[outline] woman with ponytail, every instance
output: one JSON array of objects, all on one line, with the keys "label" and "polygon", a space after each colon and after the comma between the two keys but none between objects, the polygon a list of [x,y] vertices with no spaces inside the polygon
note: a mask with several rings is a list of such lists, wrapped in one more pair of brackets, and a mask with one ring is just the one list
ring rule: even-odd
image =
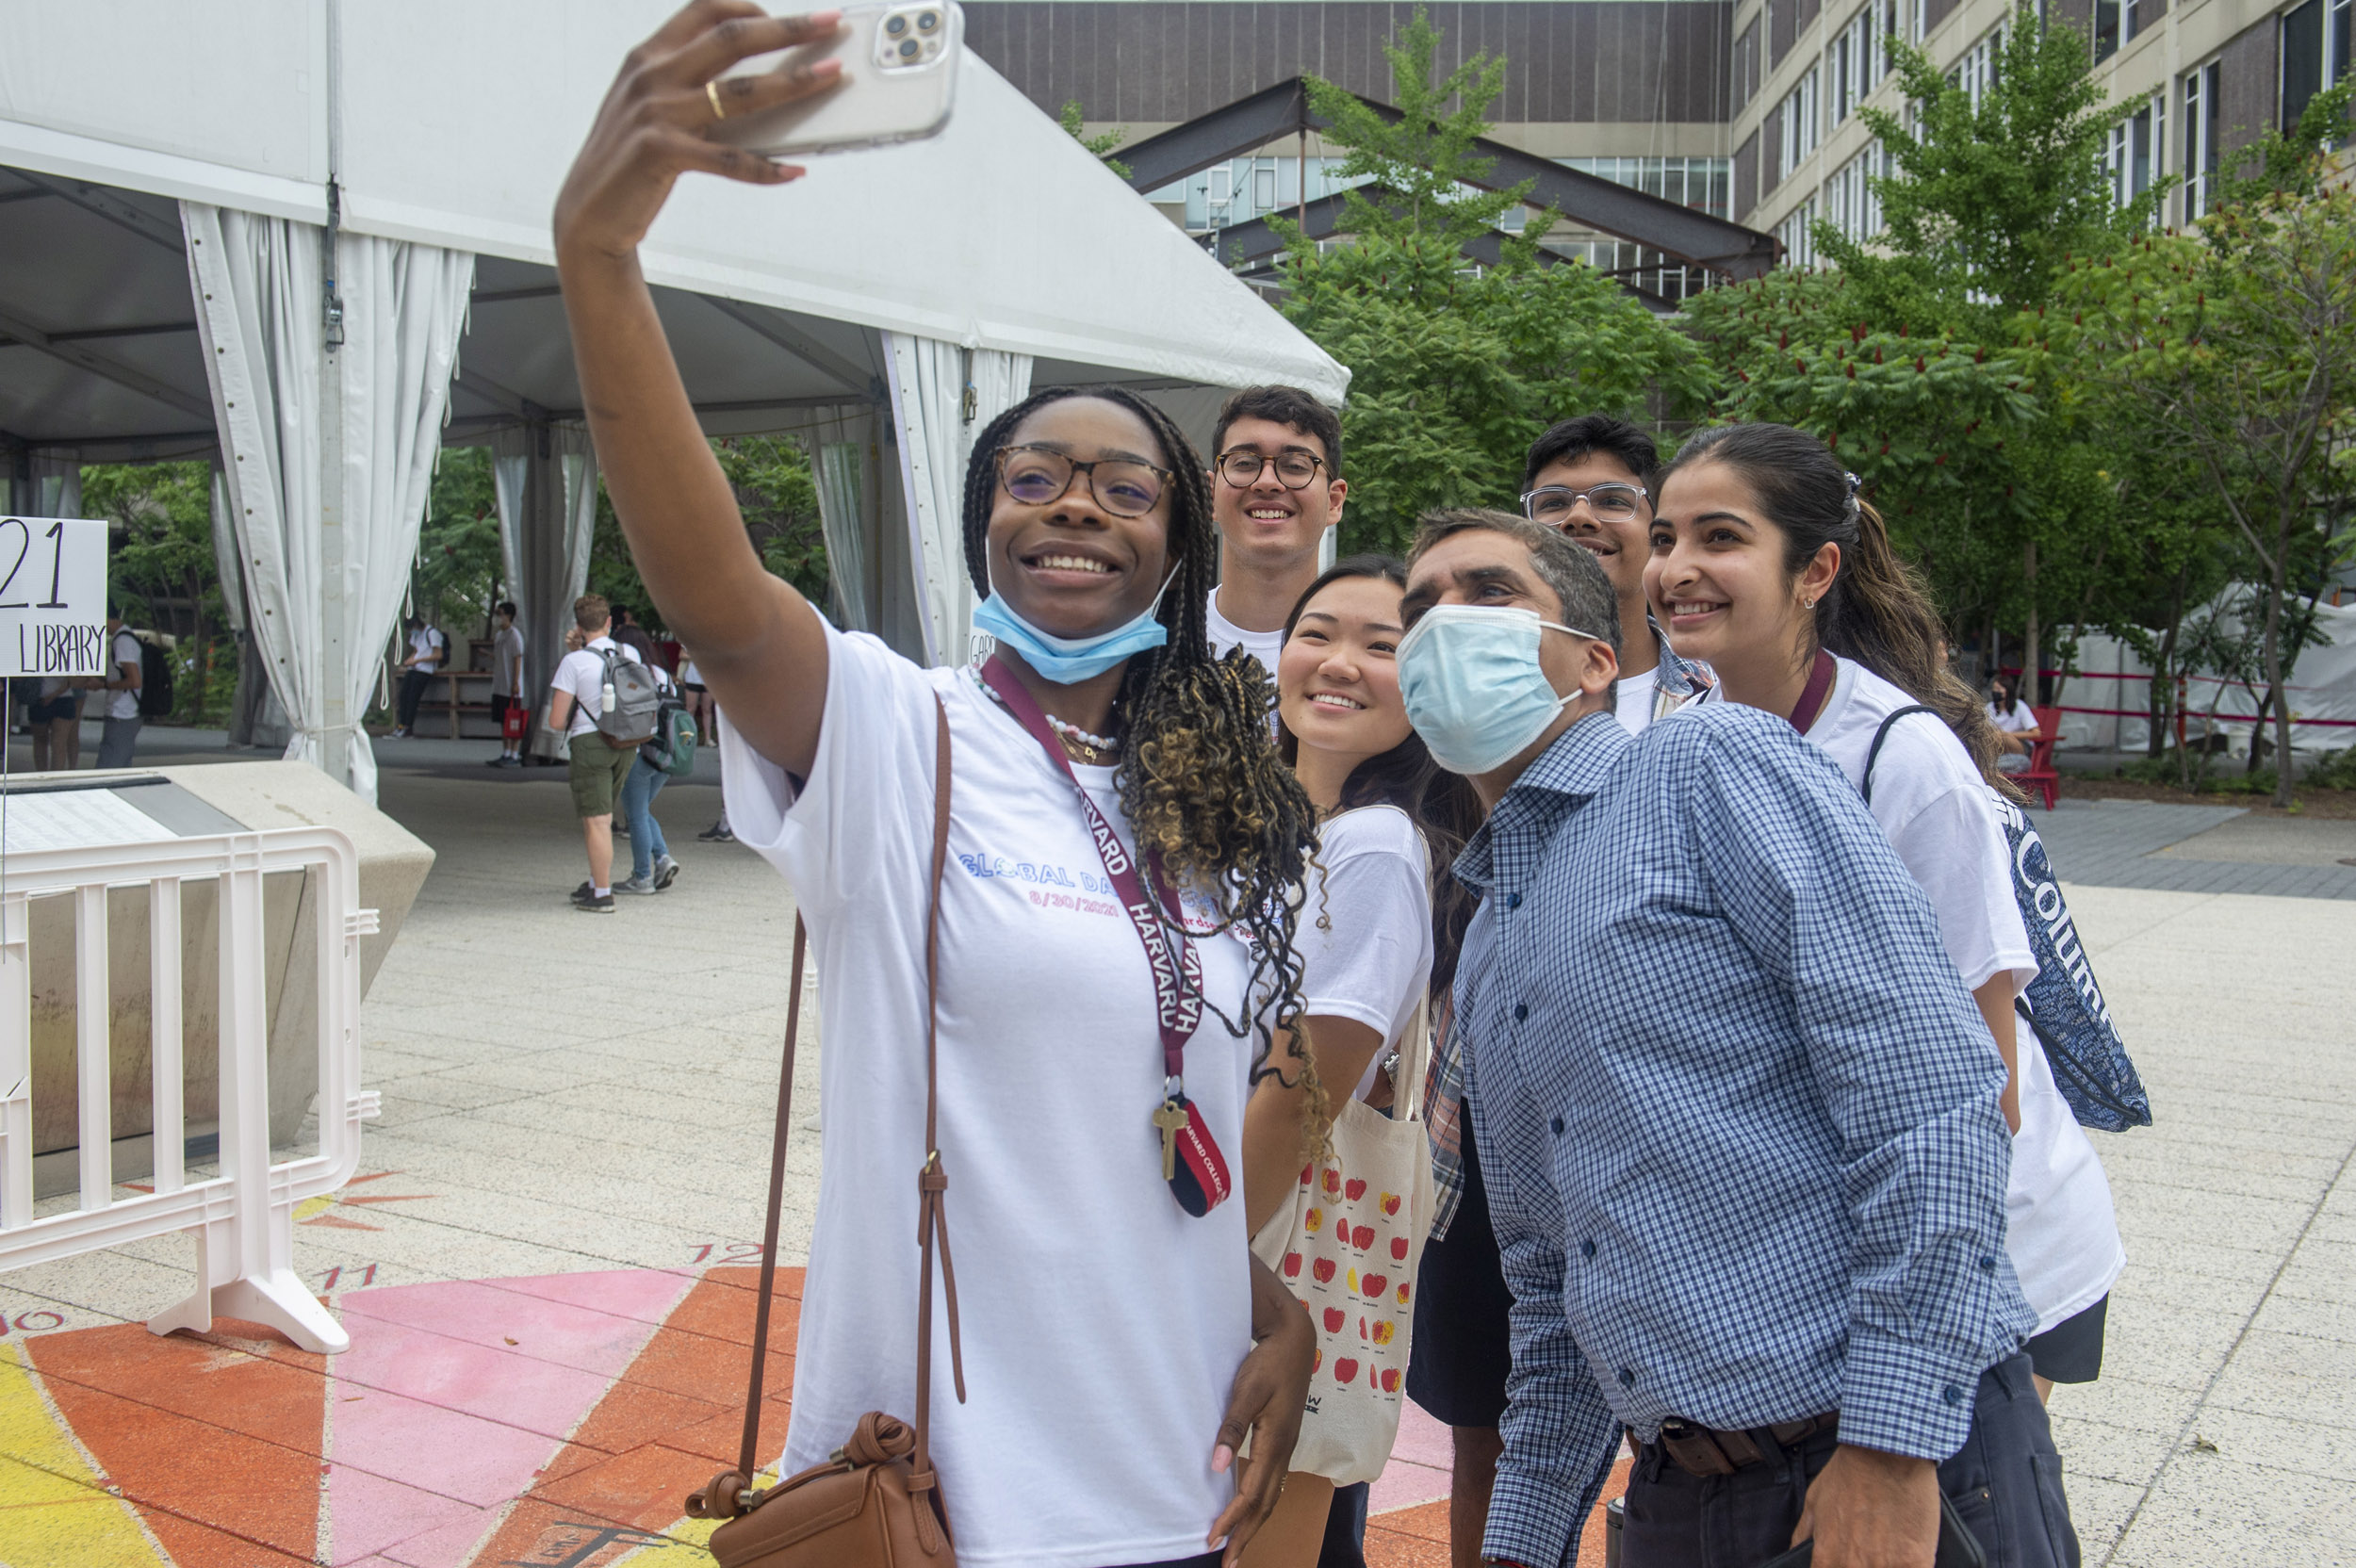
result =
[{"label": "woman with ponytail", "polygon": [[[681,383],[635,251],[679,177],[697,169],[764,186],[799,173],[704,139],[726,92],[731,114],[847,86],[792,48],[836,33],[836,15],[772,18],[747,0],[698,0],[630,57],[559,198],[554,239],[583,400],[606,482],[645,583],[719,704],[727,815],[738,837],[782,871],[810,930],[827,1021],[821,1074],[827,1135],[800,1309],[784,1473],[823,1465],[867,1412],[911,1413],[920,1303],[963,1348],[955,1389],[939,1375],[928,1435],[958,1561],[968,1568],[1206,1568],[1234,1561],[1274,1507],[1304,1410],[1315,1334],[1275,1274],[1253,1260],[1227,1162],[1241,1158],[1244,1102],[1278,1031],[1299,1022],[1298,894],[1315,842],[1314,808],[1269,743],[1267,680],[1247,662],[1213,662],[1203,623],[1218,552],[1204,464],[1161,411],[1119,388],[1048,388],[988,423],[975,442],[964,493],[964,548],[995,652],[982,667],[920,668],[869,635],[839,631],[791,585],[764,572]],[[941,1288],[920,1298],[918,1170],[945,1214]],[[949,741],[945,875],[939,880],[937,989],[927,954],[941,737]],[[782,963],[781,923],[745,934],[744,963]],[[927,1138],[928,1005],[938,1023],[938,1133]],[[731,77],[737,61],[786,50],[784,66]],[[753,1085],[715,1085],[716,1107],[759,1096]]]},{"label": "woman with ponytail", "polygon": [[2090,1142],[2057,1090],[2040,1049],[2018,1049],[2014,1000],[2037,971],[2015,896],[2009,855],[1990,791],[2011,792],[1997,766],[2002,745],[1985,705],[1947,668],[1945,630],[1918,579],[1894,554],[1882,518],[1820,440],[1786,426],[1749,423],[1704,431],[1685,446],[1662,480],[1645,582],[1648,596],[1678,656],[1709,662],[1721,681],[1715,696],[1783,714],[1849,776],[1937,912],[1943,941],[2009,1070],[2004,1111],[2016,1135],[2007,1194],[2007,1248],[2038,1326],[2029,1346],[2042,1393],[2056,1381],[2091,1381],[2100,1372],[2104,1306],[2124,1260],[2106,1179]]}]

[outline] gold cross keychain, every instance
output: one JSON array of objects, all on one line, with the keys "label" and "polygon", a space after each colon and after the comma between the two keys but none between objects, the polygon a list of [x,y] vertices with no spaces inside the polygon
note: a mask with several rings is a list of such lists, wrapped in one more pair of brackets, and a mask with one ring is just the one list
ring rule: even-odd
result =
[{"label": "gold cross keychain", "polygon": [[1163,1177],[1166,1182],[1175,1178],[1177,1158],[1176,1134],[1188,1125],[1189,1117],[1175,1098],[1165,1100],[1152,1116],[1152,1124],[1159,1130],[1162,1156]]}]

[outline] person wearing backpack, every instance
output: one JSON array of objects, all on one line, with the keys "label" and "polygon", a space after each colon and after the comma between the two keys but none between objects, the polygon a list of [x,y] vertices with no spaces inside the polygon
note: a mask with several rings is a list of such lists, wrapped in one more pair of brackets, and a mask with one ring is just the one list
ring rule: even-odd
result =
[{"label": "person wearing backpack", "polygon": [[447,654],[447,638],[421,616],[413,612],[406,620],[411,652],[399,667],[402,677],[397,702],[397,726],[391,733],[394,739],[413,735],[423,695]]},{"label": "person wearing backpack", "polygon": [[108,675],[100,684],[106,694],[102,742],[94,765],[99,770],[128,768],[132,766],[137,738],[143,722],[140,696],[143,680],[144,661],[140,642],[125,626],[120,605],[111,605],[106,627],[109,647]]},{"label": "person wearing backpack", "polygon": [[1892,551],[1882,518],[1820,440],[1786,426],[1756,423],[1703,432],[1687,444],[1663,479],[1646,575],[1647,595],[1680,657],[1708,661],[1721,682],[1713,697],[1781,713],[1848,776],[1937,912],[1943,945],[1980,1010],[2009,1071],[2003,1107],[2015,1135],[2006,1197],[2007,1250],[2037,1323],[2028,1348],[2041,1397],[2057,1382],[2090,1382],[2100,1374],[2107,1298],[2125,1258],[2101,1160],[2057,1086],[2046,1051],[2017,1040],[2016,1000],[2038,977],[2039,960],[2021,913],[1998,800],[2010,797],[1998,764],[2002,742],[1984,706],[1947,668],[1941,623],[1922,589]]},{"label": "person wearing backpack", "polygon": [[634,651],[619,646],[612,638],[609,602],[599,595],[586,594],[576,600],[572,611],[584,645],[565,655],[554,674],[548,724],[567,734],[570,786],[575,808],[582,828],[590,878],[574,893],[574,905],[585,912],[612,913],[615,907],[611,880],[614,810],[637,758],[637,743],[618,743],[607,733],[607,694],[611,689],[618,701],[622,682],[632,678],[616,674],[626,665],[642,680],[647,677]]}]

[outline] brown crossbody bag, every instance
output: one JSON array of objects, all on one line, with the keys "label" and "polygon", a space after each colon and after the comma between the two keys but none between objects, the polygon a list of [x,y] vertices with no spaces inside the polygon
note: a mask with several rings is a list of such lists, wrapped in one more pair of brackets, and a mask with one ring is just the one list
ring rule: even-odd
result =
[{"label": "brown crossbody bag", "polygon": [[947,1181],[937,1147],[939,915],[950,808],[951,740],[945,710],[936,696],[936,789],[925,952],[927,1006],[925,1158],[918,1175],[920,1274],[914,1424],[871,1411],[826,1463],[800,1473],[765,1491],[752,1491],[774,1284],[807,942],[806,927],[796,916],[791,990],[745,1416],[739,1464],[685,1499],[689,1516],[728,1520],[712,1533],[708,1546],[721,1568],[955,1568],[947,1509],[928,1448],[933,1260],[939,1243],[957,1397],[965,1400],[955,1288],[943,1209]]}]

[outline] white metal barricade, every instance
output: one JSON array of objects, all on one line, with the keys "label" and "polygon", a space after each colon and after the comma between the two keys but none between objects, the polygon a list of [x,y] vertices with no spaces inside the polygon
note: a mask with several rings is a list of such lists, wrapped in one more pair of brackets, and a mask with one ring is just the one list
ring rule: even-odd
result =
[{"label": "white metal barricade", "polygon": [[[154,1332],[207,1329],[215,1314],[270,1325],[310,1351],[343,1350],[350,1340],[291,1269],[291,1225],[299,1202],[343,1186],[358,1166],[361,1121],[377,1114],[377,1094],[359,1089],[360,937],[377,931],[377,911],[359,907],[358,856],[349,837],[335,828],[306,827],[9,855],[0,893],[0,1271],[169,1233],[190,1230],[197,1240],[198,1289],[148,1324]],[[75,997],[80,1208],[35,1218],[31,1098],[31,992],[28,901],[61,894],[75,899]],[[319,1073],[318,1153],[272,1166],[270,1141],[265,877],[278,872],[308,872],[315,906]],[[106,890],[143,883],[150,890],[154,1191],[116,1199],[112,1169]],[[218,882],[220,1175],[192,1184],[186,1180],[183,1104],[181,886],[205,879]]]}]

